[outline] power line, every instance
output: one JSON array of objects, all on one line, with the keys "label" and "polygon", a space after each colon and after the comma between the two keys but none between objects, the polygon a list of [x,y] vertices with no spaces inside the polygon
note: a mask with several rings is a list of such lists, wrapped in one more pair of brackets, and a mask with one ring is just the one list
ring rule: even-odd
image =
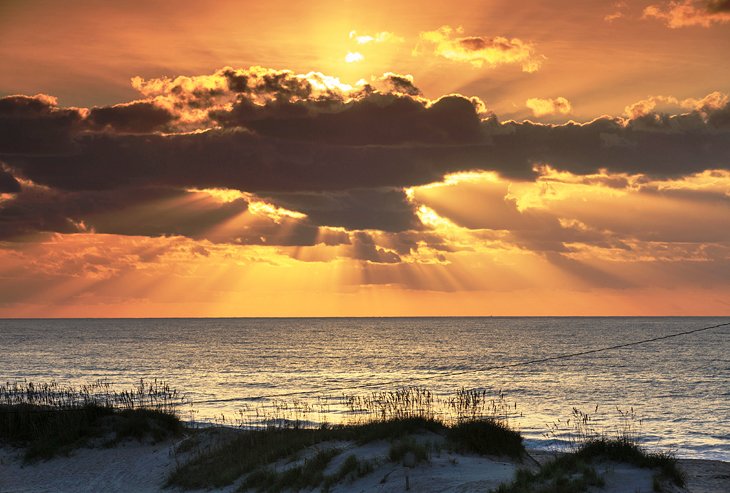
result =
[{"label": "power line", "polygon": [[[502,369],[506,369],[571,358],[629,347],[692,334],[726,326],[730,326],[730,322],[664,335],[632,342],[572,353],[564,354],[512,363],[474,369],[447,372],[411,378],[407,382],[424,381],[439,378],[449,377],[471,373],[479,373]],[[334,392],[382,387],[405,383],[404,379],[394,379],[394,380],[372,383],[315,389],[303,391],[297,391],[243,398],[214,399],[196,402],[199,403],[216,403],[240,401],[248,401],[307,395],[324,392]]]}]

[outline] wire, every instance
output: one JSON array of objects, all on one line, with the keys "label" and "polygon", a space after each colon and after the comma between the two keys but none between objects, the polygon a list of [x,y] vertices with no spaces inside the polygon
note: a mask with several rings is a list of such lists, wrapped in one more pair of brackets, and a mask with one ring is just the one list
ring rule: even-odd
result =
[{"label": "wire", "polygon": [[[572,353],[558,355],[506,364],[466,370],[447,372],[412,378],[407,382],[422,381],[471,373],[486,372],[501,369],[506,369],[546,362],[571,358],[608,351],[649,343],[701,332],[726,326],[730,326],[730,322],[670,334],[637,341]],[[393,380],[364,384],[315,389],[302,391],[296,391],[267,395],[261,395],[253,397],[220,399],[214,399],[196,402],[196,404],[207,403],[216,403],[240,401],[251,401],[312,394],[324,392],[333,392],[381,387],[404,383],[403,378]]]}]

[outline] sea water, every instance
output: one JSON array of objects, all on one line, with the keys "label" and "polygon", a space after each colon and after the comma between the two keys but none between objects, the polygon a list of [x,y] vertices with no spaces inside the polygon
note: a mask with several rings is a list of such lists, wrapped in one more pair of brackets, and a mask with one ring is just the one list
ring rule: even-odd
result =
[{"label": "sea water", "polygon": [[460,388],[480,388],[518,405],[510,423],[521,431],[531,446],[551,446],[556,435],[549,433],[558,419],[565,425],[574,408],[605,418],[607,427],[618,409],[635,412],[642,442],[652,448],[672,451],[681,457],[730,460],[730,326],[623,348],[563,359],[513,366],[517,363],[637,341],[728,322],[729,318],[514,318],[490,317],[486,318],[307,318],[273,319],[102,319],[0,320],[0,380],[9,381],[57,382],[76,386],[103,379],[116,386],[129,386],[142,379],[163,379],[193,401],[195,420],[235,416],[242,408],[265,404],[278,394],[310,392],[281,399],[313,400],[323,396],[388,391],[404,385],[423,385],[438,395],[447,395]]}]

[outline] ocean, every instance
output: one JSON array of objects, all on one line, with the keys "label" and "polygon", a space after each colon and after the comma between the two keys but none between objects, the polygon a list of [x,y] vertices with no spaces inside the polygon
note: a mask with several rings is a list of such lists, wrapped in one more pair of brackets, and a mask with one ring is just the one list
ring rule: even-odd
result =
[{"label": "ocean", "polygon": [[[324,396],[361,395],[412,384],[429,388],[435,395],[449,395],[461,388],[483,388],[491,395],[503,394],[506,402],[517,406],[509,421],[525,435],[528,446],[558,447],[561,436],[548,431],[564,426],[575,408],[592,414],[597,425],[609,430],[621,425],[618,410],[633,412],[642,442],[653,449],[673,451],[679,457],[730,460],[730,326],[614,350],[512,367],[507,365],[647,339],[727,322],[729,318],[639,318],[487,317],[483,318],[113,319],[48,319],[0,320],[0,379],[82,385],[102,379],[122,388],[141,380],[163,379],[191,400],[190,419],[201,422],[227,419],[230,423],[243,410],[277,401],[321,402]],[[318,413],[320,419],[335,422],[342,419],[340,408],[334,406]],[[274,399],[277,394],[312,392]]]}]

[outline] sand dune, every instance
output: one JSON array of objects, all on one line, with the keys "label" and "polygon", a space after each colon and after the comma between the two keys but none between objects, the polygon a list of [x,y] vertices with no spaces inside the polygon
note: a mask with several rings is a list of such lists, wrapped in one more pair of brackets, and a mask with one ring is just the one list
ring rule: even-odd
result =
[{"label": "sand dune", "polygon": [[[146,444],[130,441],[113,448],[84,448],[76,450],[69,455],[31,464],[23,464],[21,450],[8,447],[0,448],[0,493],[101,491],[108,492],[158,492],[163,490],[167,476],[187,455],[175,452],[178,442],[169,441],[158,444]],[[506,459],[454,453],[445,451],[434,453],[428,462],[416,465],[391,462],[387,460],[389,444],[385,440],[360,446],[347,442],[320,444],[308,451],[312,453],[325,447],[336,447],[342,451],[328,466],[328,471],[335,471],[348,455],[356,455],[359,459],[372,461],[376,465],[370,473],[354,481],[335,485],[331,492],[457,492],[462,493],[485,492],[512,478],[518,467],[538,467],[534,461],[527,459],[523,465]],[[680,465],[687,475],[687,489],[669,489],[675,492],[706,493],[724,493],[730,490],[730,462],[682,459]],[[652,472],[623,464],[605,463],[596,468],[604,477],[606,485],[597,491],[608,493],[652,493]],[[530,455],[540,463],[550,459],[551,454],[544,451],[531,451]],[[274,464],[278,468],[285,468],[295,464],[295,459]],[[238,482],[217,491],[231,492],[237,490]]]}]

